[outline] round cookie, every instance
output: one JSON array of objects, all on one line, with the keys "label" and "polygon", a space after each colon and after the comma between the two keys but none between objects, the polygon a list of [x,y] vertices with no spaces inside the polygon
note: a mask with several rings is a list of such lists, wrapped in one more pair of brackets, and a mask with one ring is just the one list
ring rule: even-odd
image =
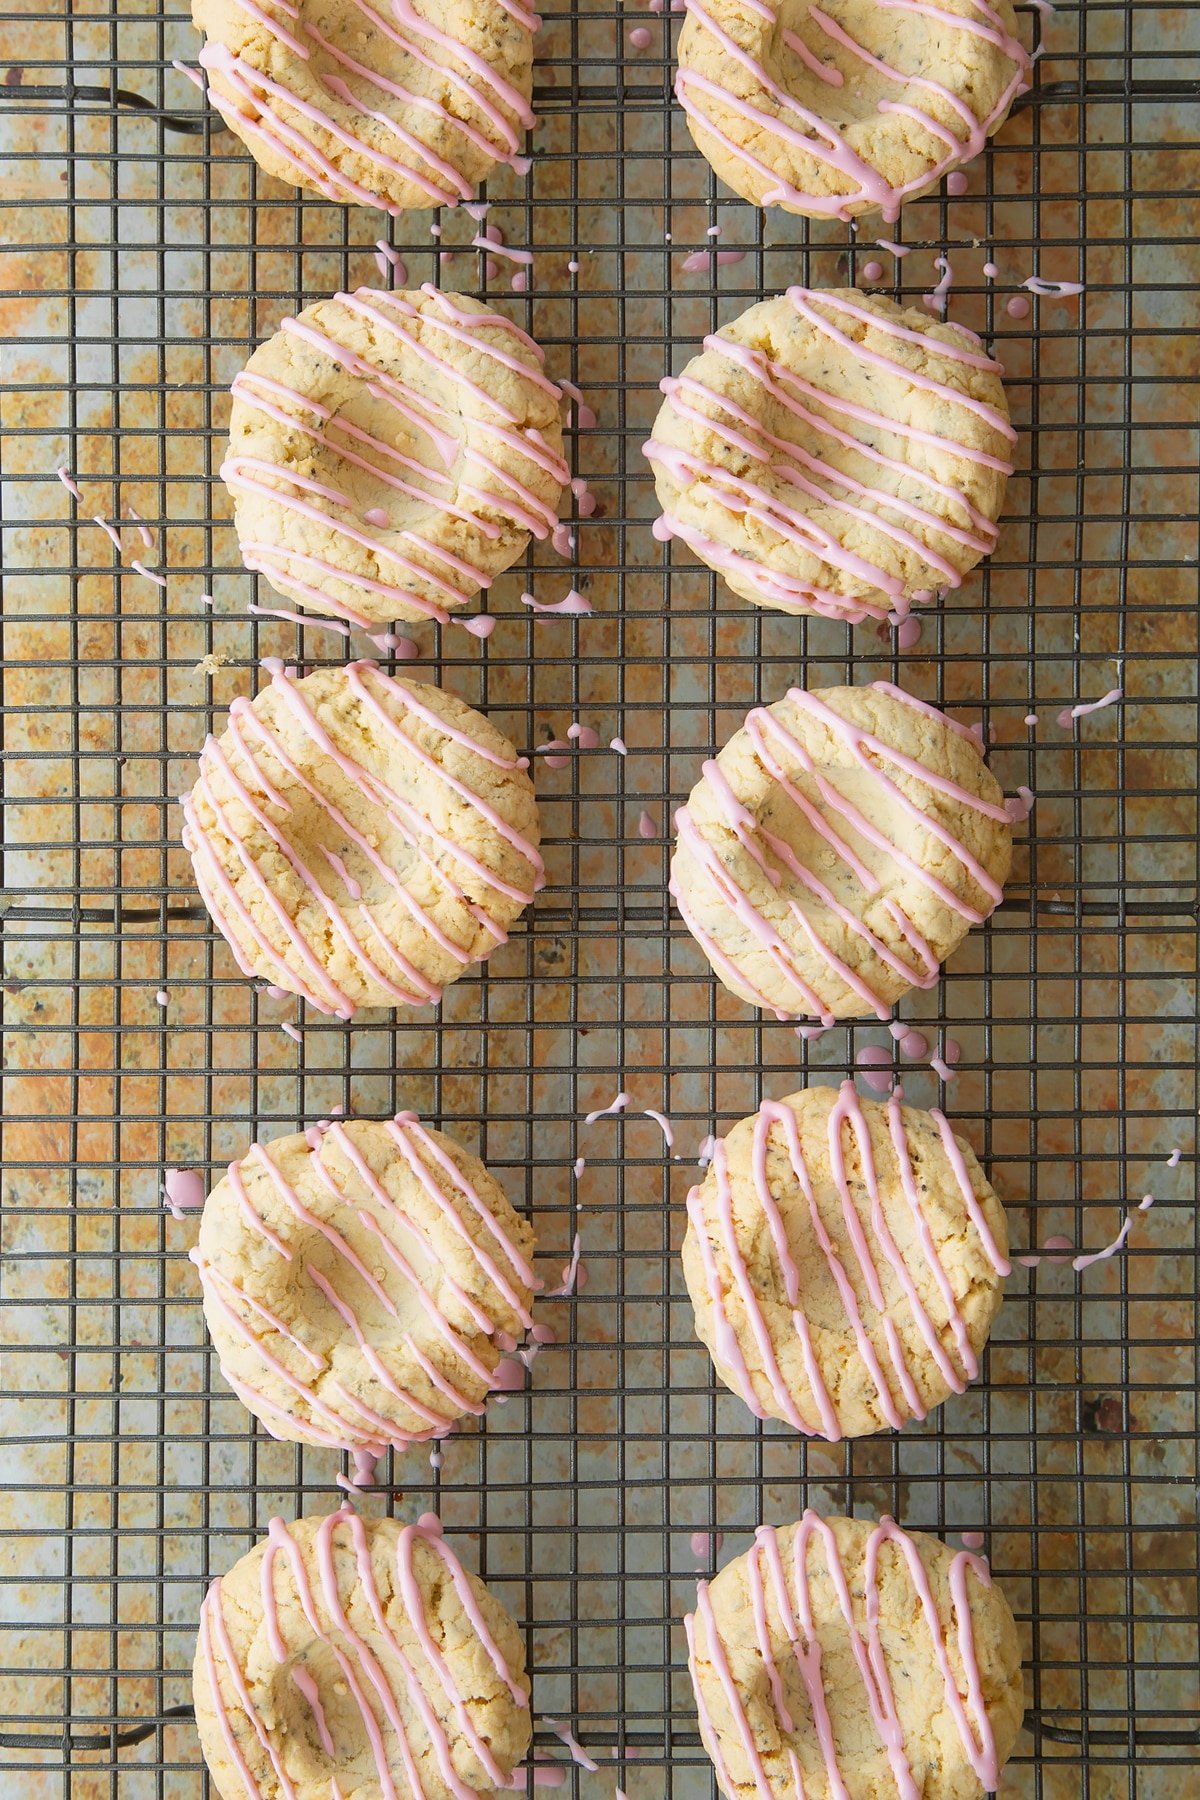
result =
[{"label": "round cookie", "polygon": [[365,628],[432,617],[444,623],[522,555],[532,534],[542,540],[556,529],[560,492],[571,476],[562,455],[561,391],[542,371],[542,351],[518,326],[471,297],[445,295],[428,284],[417,291],[389,293],[365,287],[314,303],[258,348],[233,383],[229,450],[220,472],[233,498],[235,526],[244,563],[280,593],[321,614]]},{"label": "round cookie", "polygon": [[694,141],[721,180],[748,201],[798,214],[846,220],[876,210],[893,222],[906,199],[928,192],[943,176],[977,156],[1005,120],[1015,99],[1030,87],[1030,55],[1019,41],[1011,0],[821,0],[787,0],[772,8],[752,0],[685,0],[687,16],[679,40],[676,91]]},{"label": "round cookie", "polygon": [[244,973],[299,995],[320,1010],[348,1020],[359,1006],[424,1005],[506,939],[506,930],[544,883],[537,805],[525,760],[483,716],[440,688],[390,677],[372,662],[362,661],[296,678],[280,670],[253,700],[234,700],[225,733],[204,743],[195,788],[183,799],[184,841],[203,900]]},{"label": "round cookie", "polygon": [[900,1530],[893,1520],[822,1519],[812,1510],[788,1528],[759,1527],[754,1547],[698,1587],[696,1612],[684,1619],[702,1739],[727,1800],[795,1800],[977,1800],[994,1789],[1015,1742],[1024,1712],[1020,1649],[1011,1609],[982,1559],[924,1534]]},{"label": "round cookie", "polygon": [[1012,854],[1011,819],[1021,811],[1019,802],[1006,803],[969,729],[886,682],[861,688],[791,689],[781,702],[755,709],[704,772],[675,819],[677,838],[669,885],[685,923],[729,991],[781,1018],[887,1017],[893,1003],[913,987],[934,987],[943,961],[1000,901]]},{"label": "round cookie", "polygon": [[378,1800],[387,1795],[423,1795],[426,1800],[464,1800],[510,1786],[532,1736],[523,1646],[516,1624],[480,1579],[463,1568],[429,1513],[414,1525],[342,1511],[323,1518],[272,1519],[267,1537],[210,1586],[202,1606],[193,1675],[194,1708],[202,1751],[220,1800]]},{"label": "round cookie", "polygon": [[666,396],[643,452],[653,465],[662,515],[653,528],[659,539],[677,538],[743,598],[771,609],[847,621],[895,619],[939,590],[954,588],[994,548],[1015,437],[997,364],[969,331],[873,294],[793,287],[783,296],[759,303],[705,340],[702,352],[660,384]]},{"label": "round cookie", "polygon": [[373,1455],[445,1435],[464,1415],[481,1416],[488,1391],[503,1382],[500,1353],[532,1326],[530,1299],[542,1285],[531,1267],[534,1237],[481,1161],[407,1112],[390,1121],[330,1121],[300,1134],[254,1145],[207,1196],[193,1259],[201,1277],[206,1321],[226,1381],[274,1437]]},{"label": "round cookie", "polygon": [[973,1379],[1010,1271],[1005,1213],[968,1146],[940,1113],[859,1098],[850,1080],[839,1088],[815,1087],[763,1105],[716,1142],[706,1179],[689,1193],[682,1262],[699,1334],[721,1378],[759,1418],[779,1418],[804,1433],[837,1442],[917,1420]]},{"label": "round cookie", "polygon": [[531,127],[532,35],[541,21],[518,0],[380,0],[192,0],[192,22],[207,39],[198,59],[207,81],[207,96],[266,173],[339,203],[356,203],[397,215],[405,209],[456,206],[501,162],[523,173],[529,164],[519,153],[524,132]]}]

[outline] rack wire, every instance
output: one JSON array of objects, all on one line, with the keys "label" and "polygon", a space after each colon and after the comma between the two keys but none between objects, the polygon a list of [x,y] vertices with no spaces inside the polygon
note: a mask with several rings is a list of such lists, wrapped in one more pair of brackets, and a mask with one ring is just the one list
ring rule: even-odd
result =
[{"label": "rack wire", "polygon": [[[373,279],[381,217],[309,200],[262,176],[170,63],[197,48],[184,11],[139,0],[60,11],[39,0],[0,16],[7,240],[0,267],[10,357],[3,403],[4,1058],[5,1254],[0,1768],[22,1800],[207,1794],[188,1708],[190,1661],[202,1588],[261,1534],[270,1517],[337,1505],[337,1458],[258,1435],[211,1362],[186,1253],[196,1234],[159,1204],[165,1165],[214,1170],[246,1145],[342,1107],[369,1115],[412,1105],[480,1152],[530,1217],[551,1267],[580,1231],[588,1285],[547,1314],[560,1331],[520,1393],[449,1442],[440,1473],[418,1451],[385,1467],[368,1508],[434,1509],[526,1628],[537,1712],[569,1719],[603,1772],[568,1771],[585,1796],[619,1783],[633,1800],[711,1792],[687,1687],[679,1622],[698,1572],[804,1506],[884,1511],[947,1535],[979,1530],[1021,1624],[1030,1711],[1004,1795],[1182,1800],[1200,1758],[1196,1224],[1197,702],[1195,352],[1198,6],[1066,5],[1022,24],[1044,48],[1034,90],[972,173],[968,193],[908,205],[894,292],[919,297],[949,245],[952,315],[982,331],[1004,360],[1023,442],[997,555],[900,653],[889,635],[752,613],[707,573],[652,542],[653,482],[640,453],[666,373],[714,326],[791,282],[861,282],[867,236],[762,214],[719,191],[669,100],[675,20],[591,4],[549,16],[540,37],[534,167],[489,185],[490,220],[536,255],[526,295],[464,245],[475,225],[417,214],[388,233],[411,273],[505,305],[596,405],[599,427],[569,434],[576,467],[598,499],[568,570],[540,549],[492,591],[498,623],[487,648],[423,635],[421,664],[533,749],[580,719],[601,742],[538,774],[550,884],[511,941],[431,1015],[377,1015],[349,1029],[272,1000],[241,979],[193,892],[174,805],[202,739],[271,653],[311,666],[340,658],[324,636],[253,617],[218,478],[230,378],[282,316],[337,288]],[[1131,1201],[1155,1193],[1122,1255],[1078,1275],[1054,1262],[1015,1274],[979,1387],[905,1433],[831,1448],[758,1423],[716,1385],[693,1333],[676,1254],[700,1141],[771,1094],[849,1073],[877,1026],[842,1027],[807,1045],[720,992],[666,899],[669,814],[746,709],[791,685],[882,677],[986,725],[998,776],[1039,796],[1004,906],[905,1015],[961,1051],[952,1083],[906,1066],[908,1096],[946,1104],[1008,1198],[1018,1249],[1063,1232],[1085,1249],[1111,1240]],[[130,570],[88,518],[134,506],[150,522],[167,589]],[[1032,272],[1086,283],[1084,297],[1010,316],[1005,297]],[[592,618],[530,617],[519,592],[555,599],[574,584],[593,601]],[[685,274],[712,224],[744,260]],[[1117,686],[1125,701],[1062,729],[1057,711]],[[621,1086],[634,1097],[627,1115],[583,1125]],[[672,1157],[645,1107],[674,1121]],[[61,464],[81,483],[79,507],[54,477]]]}]

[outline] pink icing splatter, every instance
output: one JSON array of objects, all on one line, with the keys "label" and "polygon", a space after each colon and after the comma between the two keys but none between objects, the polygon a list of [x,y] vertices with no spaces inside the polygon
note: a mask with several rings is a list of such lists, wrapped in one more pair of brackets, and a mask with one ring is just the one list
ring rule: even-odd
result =
[{"label": "pink icing splatter", "polygon": [[1006,302],[1005,309],[1007,314],[1014,319],[1023,319],[1029,316],[1031,309],[1029,300],[1023,295],[1013,295]]},{"label": "pink icing splatter", "polygon": [[407,267],[393,247],[382,238],[376,241],[376,252],[375,261],[384,279],[393,281],[398,287],[404,287],[407,281]]},{"label": "pink icing splatter", "polygon": [[66,467],[62,466],[56,470],[57,477],[73,498],[82,503],[84,497],[74,477]]},{"label": "pink icing splatter", "polygon": [[[923,623],[920,617],[914,614],[895,619],[896,642],[901,649],[913,648],[921,638],[923,630]],[[894,616],[889,614],[890,619]]]},{"label": "pink icing splatter", "polygon": [[607,1106],[589,1113],[585,1116],[584,1123],[589,1126],[604,1118],[620,1114],[630,1105],[631,1097],[623,1091],[617,1094]]},{"label": "pink icing splatter", "polygon": [[638,832],[640,837],[647,840],[656,839],[660,834],[660,827],[654,819],[647,811],[642,810],[638,820]]},{"label": "pink icing splatter", "polygon": [[1061,711],[1057,716],[1057,722],[1061,728],[1068,728],[1079,718],[1115,704],[1123,699],[1123,689],[1118,687],[1110,690],[1097,700],[1089,702],[1080,702]]},{"label": "pink icing splatter", "polygon": [[579,388],[565,379],[558,382],[563,392],[569,395],[575,403],[574,408],[568,411],[567,418],[568,427],[574,421],[578,429],[585,430],[594,428],[597,422],[597,415],[585,399]]},{"label": "pink icing splatter", "polygon": [[869,283],[874,283],[879,281],[883,275],[883,265],[876,260],[869,260],[863,267],[862,274],[865,281]]},{"label": "pink icing splatter", "polygon": [[175,1218],[181,1218],[188,1211],[204,1207],[207,1192],[204,1180],[196,1171],[168,1167],[164,1172],[162,1191],[166,1204]]},{"label": "pink icing splatter", "polygon": [[985,1542],[984,1533],[977,1531],[963,1531],[960,1535],[964,1548],[974,1551],[982,1550]]},{"label": "pink icing splatter", "polygon": [[950,172],[946,178],[946,188],[948,193],[953,196],[960,196],[966,193],[969,183],[968,176],[961,170],[955,170]]},{"label": "pink icing splatter", "polygon": [[879,1046],[865,1046],[856,1053],[855,1060],[863,1075],[863,1079],[867,1086],[877,1093],[887,1093],[893,1084],[892,1066],[893,1058],[889,1051]]},{"label": "pink icing splatter", "polygon": [[643,50],[649,47],[652,41],[652,35],[648,28],[640,25],[631,29],[628,34],[628,40],[631,47],[637,50]]},{"label": "pink icing splatter", "polygon": [[690,1547],[693,1555],[699,1562],[707,1564],[714,1560],[724,1541],[724,1534],[719,1531],[707,1531],[697,1530],[690,1537]]},{"label": "pink icing splatter", "polygon": [[552,603],[538,602],[532,594],[524,593],[520,596],[521,603],[535,613],[544,614],[573,615],[590,615],[594,610],[590,601],[572,588],[562,599]]},{"label": "pink icing splatter", "polygon": [[543,1720],[544,1725],[560,1739],[567,1748],[573,1761],[579,1766],[590,1772],[598,1772],[599,1765],[582,1747],[566,1725],[546,1715]]},{"label": "pink icing splatter", "polygon": [[160,1007],[165,1008],[170,1003],[170,995],[168,991],[164,989],[158,989],[155,995],[156,1004]]},{"label": "pink icing splatter", "polygon": [[1053,282],[1044,280],[1036,276],[1030,276],[1021,285],[1031,293],[1039,297],[1055,299],[1075,297],[1085,291],[1084,284],[1070,281]]},{"label": "pink icing splatter", "polygon": [[947,256],[937,256],[934,262],[935,269],[940,271],[939,279],[934,289],[923,297],[925,306],[943,318],[946,314],[949,293],[953,280],[953,269]]}]

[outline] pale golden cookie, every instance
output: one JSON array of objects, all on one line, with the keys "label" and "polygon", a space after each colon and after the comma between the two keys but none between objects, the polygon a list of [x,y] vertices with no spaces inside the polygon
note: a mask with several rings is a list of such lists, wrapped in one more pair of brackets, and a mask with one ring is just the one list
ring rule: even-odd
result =
[{"label": "pale golden cookie", "polygon": [[753,203],[813,217],[850,218],[873,210],[894,221],[904,200],[928,192],[948,173],[977,156],[1005,120],[1014,100],[1030,86],[1030,56],[1018,39],[1015,14],[1007,0],[805,0],[686,0],[687,17],[679,37],[676,92],[697,147],[728,186]]},{"label": "pale golden cookie", "polygon": [[206,1321],[225,1379],[273,1437],[374,1454],[445,1435],[462,1416],[481,1416],[503,1354],[532,1324],[534,1235],[480,1161],[408,1112],[390,1121],[334,1121],[253,1147],[212,1190],[204,1207],[198,1244],[191,1254],[201,1276]]},{"label": "pale golden cookie", "polygon": [[202,1607],[193,1679],[195,1714],[203,1755],[222,1800],[381,1800],[388,1794],[455,1800],[508,1787],[532,1737],[523,1641],[510,1615],[478,1578],[461,1566],[431,1514],[410,1526],[390,1518],[363,1519],[347,1509],[324,1518],[272,1519],[267,1537],[210,1586]]},{"label": "pale golden cookie", "polygon": [[922,1417],[978,1375],[978,1359],[1003,1296],[1008,1238],[1004,1212],[967,1143],[955,1134],[942,1114],[860,1098],[849,1080],[839,1088],[817,1086],[764,1105],[717,1141],[706,1177],[690,1194],[682,1260],[699,1336],[709,1350],[719,1376],[760,1417],[773,1417],[828,1440],[861,1436]]},{"label": "pale golden cookie", "polygon": [[726,1800],[797,1800],[973,1800],[993,1790],[1014,1745],[1024,1712],[1020,1649],[1011,1609],[982,1559],[919,1532],[905,1533],[890,1519],[821,1518],[811,1510],[793,1527],[760,1527],[754,1547],[698,1588],[696,1612],[684,1620],[702,1737]]},{"label": "pale golden cookie", "polygon": [[267,173],[340,203],[356,203],[396,214],[404,209],[453,206],[469,198],[497,162],[525,170],[521,139],[534,121],[530,109],[533,33],[540,20],[519,0],[285,0],[193,0],[192,21],[208,40],[199,56],[210,100]]},{"label": "pale golden cookie", "polygon": [[933,987],[945,959],[1000,901],[1012,854],[1011,823],[1020,804],[1006,802],[970,730],[886,682],[861,688],[791,689],[781,702],[753,709],[678,810],[670,887],[685,922],[726,988],[782,1018],[887,1017],[892,1004],[912,987]]},{"label": "pale golden cookie", "polygon": [[220,472],[234,500],[234,521],[244,562],[282,594],[317,613],[369,628],[397,620],[445,619],[468,604],[523,553],[531,535],[547,539],[557,524],[560,493],[570,474],[562,454],[560,389],[544,374],[539,346],[511,321],[469,296],[447,295],[428,285],[409,293],[362,288],[310,305],[256,350],[233,384],[229,450]]},{"label": "pale golden cookie", "polygon": [[752,307],[707,339],[680,375],[663,379],[664,402],[644,452],[652,464],[662,513],[654,535],[678,539],[744,598],[771,609],[847,620],[902,618],[914,602],[928,602],[937,590],[953,589],[994,548],[1015,437],[997,364],[970,332],[879,296],[799,287]]},{"label": "pale golden cookie", "polygon": [[360,1006],[424,1005],[506,939],[506,930],[544,882],[537,806],[525,760],[485,718],[440,688],[391,677],[369,661],[295,678],[280,670],[254,699],[234,701],[225,734],[205,742],[196,786],[183,801],[185,841],[202,898],[243,970],[345,1019]]}]

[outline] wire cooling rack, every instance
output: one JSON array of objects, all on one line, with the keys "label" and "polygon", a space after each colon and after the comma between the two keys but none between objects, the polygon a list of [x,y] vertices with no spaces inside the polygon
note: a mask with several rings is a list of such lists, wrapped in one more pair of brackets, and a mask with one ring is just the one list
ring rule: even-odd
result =
[{"label": "wire cooling rack", "polygon": [[[184,13],[145,1],[42,9],[35,2],[0,17],[6,168],[3,620],[6,1279],[0,1575],[3,1792],[27,1799],[203,1795],[187,1675],[202,1588],[283,1513],[335,1506],[337,1459],[257,1435],[213,1367],[186,1252],[196,1233],[159,1204],[164,1165],[207,1170],[338,1105],[366,1114],[412,1105],[480,1152],[532,1218],[552,1270],[579,1231],[588,1285],[547,1312],[560,1338],[535,1364],[529,1387],[448,1443],[440,1473],[419,1452],[385,1467],[368,1507],[435,1508],[527,1630],[537,1713],[570,1720],[602,1772],[569,1771],[585,1796],[622,1786],[633,1800],[712,1791],[687,1689],[679,1621],[696,1579],[761,1521],[860,1507],[955,1536],[979,1530],[1020,1621],[1031,1705],[1005,1795],[1183,1800],[1197,1768],[1196,1034],[1197,788],[1195,6],[1066,5],[1022,24],[1045,49],[1036,86],[958,196],[907,206],[903,263],[844,230],[763,215],[720,193],[669,103],[674,18],[594,6],[549,18],[542,34],[533,171],[491,184],[489,221],[536,255],[526,295],[464,244],[476,228],[460,215],[418,215],[388,233],[411,275],[500,300],[601,415],[570,447],[599,509],[576,523],[577,563],[539,552],[493,589],[491,642],[422,635],[423,669],[489,711],[526,748],[592,724],[600,742],[538,772],[551,882],[511,941],[431,1015],[378,1015],[350,1030],[259,994],[241,978],[199,906],[178,841],[178,807],[198,745],[270,653],[315,666],[337,642],[252,616],[219,481],[229,382],[257,340],[309,299],[373,278],[379,217],[305,200],[258,173],[170,61],[198,47]],[[939,989],[903,1009],[957,1065],[944,1089],[922,1064],[903,1071],[911,1099],[946,1104],[1010,1202],[1016,1246],[1106,1244],[1143,1192],[1157,1195],[1120,1256],[1078,1275],[1059,1262],[1015,1273],[980,1387],[904,1433],[831,1449],[758,1424],[715,1384],[693,1334],[675,1253],[700,1140],[771,1095],[848,1072],[879,1027],[839,1028],[807,1046],[719,991],[666,900],[668,815],[747,708],[792,684],[883,677],[986,725],[1004,786],[1029,783],[1039,800],[1004,906],[955,958]],[[889,635],[756,614],[651,539],[652,481],[638,449],[656,410],[658,382],[710,328],[792,282],[852,282],[873,253],[910,298],[930,288],[949,245],[952,316],[986,333],[1007,366],[1022,456],[997,554],[901,653]],[[1085,296],[1010,315],[1006,300],[1029,274],[1085,282]],[[150,522],[153,550],[127,525],[124,562],[88,516],[132,507]],[[556,600],[574,584],[594,603],[591,618],[529,616],[518,594]],[[742,260],[685,271],[713,224]],[[1124,702],[1062,728],[1058,710],[1117,688]],[[582,1124],[621,1087],[634,1097],[626,1116]],[[128,566],[137,554],[166,572],[165,590]],[[62,464],[82,486],[78,506],[54,477]],[[674,1122],[672,1157],[646,1107]]]}]

